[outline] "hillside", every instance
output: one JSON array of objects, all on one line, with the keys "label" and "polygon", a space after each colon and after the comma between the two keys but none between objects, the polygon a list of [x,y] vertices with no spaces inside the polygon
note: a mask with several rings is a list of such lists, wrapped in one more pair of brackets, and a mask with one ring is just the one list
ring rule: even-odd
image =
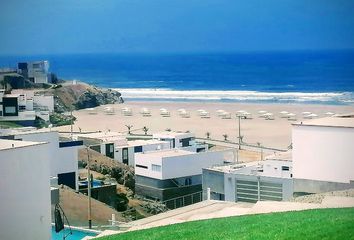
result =
[{"label": "hillside", "polygon": [[166,226],[131,232],[99,238],[101,240],[114,240],[137,239],[141,240],[164,239],[169,240],[180,239],[196,239],[262,239],[266,240],[271,239],[354,239],[354,208],[344,208],[340,209],[322,209],[280,213],[262,214],[243,216],[196,221]]}]

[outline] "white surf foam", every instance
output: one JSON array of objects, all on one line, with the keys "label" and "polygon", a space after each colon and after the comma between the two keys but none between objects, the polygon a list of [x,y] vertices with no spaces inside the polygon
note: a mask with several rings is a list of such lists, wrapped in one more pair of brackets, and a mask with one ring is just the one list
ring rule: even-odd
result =
[{"label": "white surf foam", "polygon": [[136,88],[126,88],[122,89],[114,89],[122,93],[122,97],[126,99],[148,99],[155,100],[153,99],[170,100],[201,100],[220,101],[224,100],[235,101],[263,101],[278,102],[276,101],[285,102],[339,102],[344,103],[353,101],[354,97],[354,93],[346,92],[339,93],[335,92],[310,93],[300,92],[269,92],[247,91],[223,91],[201,90],[194,90],[190,91],[184,90],[160,89],[144,88],[141,89]]}]

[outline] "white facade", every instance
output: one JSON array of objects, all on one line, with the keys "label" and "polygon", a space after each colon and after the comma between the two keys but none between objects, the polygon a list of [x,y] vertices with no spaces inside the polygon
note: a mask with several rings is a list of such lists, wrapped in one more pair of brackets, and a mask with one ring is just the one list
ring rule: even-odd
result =
[{"label": "white facade", "polygon": [[78,175],[78,148],[81,146],[60,146],[59,137],[58,132],[45,130],[36,130],[38,131],[18,132],[13,132],[7,135],[14,135],[15,140],[29,141],[40,142],[47,142],[48,147],[50,150],[50,158],[48,158],[50,169],[50,176],[57,177],[61,174],[75,173],[75,189],[78,190],[78,183],[77,179]]},{"label": "white facade", "polygon": [[204,152],[198,153],[177,149],[172,149],[168,150],[165,150],[135,154],[135,174],[142,176],[161,180],[168,179],[178,178],[187,176],[200,175],[202,174],[202,168],[210,167],[210,166],[223,164],[227,160],[225,156],[226,151]]},{"label": "white facade", "polygon": [[302,179],[322,181],[344,183],[348,183],[354,180],[354,118],[340,118],[332,117],[332,118],[312,120],[301,124],[294,124],[292,131],[293,153],[293,176],[297,179]]},{"label": "white facade", "polygon": [[21,74],[33,81],[35,83],[48,83],[49,66],[49,62],[47,61],[33,61],[35,62],[19,63],[19,66],[22,65],[18,70],[19,74]]},{"label": "white facade", "polygon": [[51,210],[50,187],[49,179],[50,175],[48,158],[51,154],[48,144],[18,141],[4,140],[0,140],[0,174],[1,178],[0,185],[0,239],[13,240],[23,239],[34,240],[47,240],[51,239]]},{"label": "white facade", "polygon": [[[172,132],[165,131],[167,132],[162,132],[153,134],[153,139],[159,140],[161,141],[165,141],[169,142],[170,146],[170,148],[182,148],[182,147],[186,148],[195,147],[195,134],[191,133],[177,132]],[[193,152],[197,149],[193,148],[192,150]]]}]

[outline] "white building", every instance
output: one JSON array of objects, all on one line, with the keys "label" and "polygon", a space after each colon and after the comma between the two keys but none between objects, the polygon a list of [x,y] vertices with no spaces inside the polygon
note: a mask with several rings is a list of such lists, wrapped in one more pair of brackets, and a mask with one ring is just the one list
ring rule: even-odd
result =
[{"label": "white building", "polygon": [[293,124],[292,132],[293,152],[293,177],[296,179],[294,187],[296,192],[320,192],[353,187],[354,175],[354,115],[339,117],[331,117],[309,120],[309,121]]},{"label": "white building", "polygon": [[0,121],[9,121],[18,123],[25,126],[33,126],[36,116],[40,117],[46,121],[49,121],[49,114],[54,111],[54,96],[35,95],[33,90],[28,91],[22,90],[13,90],[11,94],[5,94],[5,90],[1,89],[0,92]]},{"label": "white building", "polygon": [[203,169],[203,187],[204,199],[207,199],[207,189],[210,188],[210,197],[214,200],[222,200],[234,202],[240,201],[243,202],[255,202],[263,200],[267,200],[278,201],[287,200],[293,197],[292,162],[288,159],[289,152],[286,157],[282,155],[274,157],[274,156],[267,160],[247,163],[243,164],[236,164],[214,167]]},{"label": "white building", "polygon": [[170,147],[168,142],[156,140],[136,140],[128,141],[125,135],[115,132],[97,132],[99,133],[81,134],[74,136],[84,140],[90,140],[86,142],[89,142],[90,148],[106,156],[116,160],[119,162],[132,166],[134,166],[135,153],[159,150],[165,149],[169,149]]},{"label": "white building", "polygon": [[164,131],[166,132],[161,132],[153,134],[153,139],[169,142],[170,148],[182,148],[185,150],[191,151],[193,152],[206,151],[208,150],[207,145],[200,145],[196,143],[195,139],[195,135],[194,133],[186,132],[182,132]]},{"label": "white building", "polygon": [[164,201],[190,194],[201,192],[202,188],[202,169],[210,166],[224,164],[224,162],[229,161],[227,158],[229,151],[202,152],[198,153],[179,149],[171,149],[167,150],[164,150],[135,154],[135,174],[136,180],[135,187],[136,193],[156,200]]},{"label": "white building", "polygon": [[[59,140],[59,136],[58,132],[54,131],[49,131],[48,129],[40,130],[34,130],[34,131],[30,129],[29,131],[18,131],[14,130],[10,132],[7,131],[5,134],[0,135],[0,138],[3,138],[17,140],[39,142],[48,142],[47,146],[50,151],[48,158],[50,170],[50,176],[58,178],[58,184],[63,184],[68,186],[74,189],[78,190],[78,149],[83,145],[82,141],[70,141],[62,142]],[[37,167],[35,164],[33,167]]]},{"label": "white building", "polygon": [[4,140],[0,140],[0,174],[1,178],[0,185],[0,239],[13,240],[23,239],[36,240],[47,240],[51,239],[51,206],[50,183],[49,179],[50,175],[50,164],[48,157],[52,155],[47,143],[22,141]]},{"label": "white building", "polygon": [[24,62],[18,63],[18,73],[22,75],[26,78],[27,78],[34,83],[48,83],[49,67],[49,62],[47,61],[36,61],[32,62]]}]

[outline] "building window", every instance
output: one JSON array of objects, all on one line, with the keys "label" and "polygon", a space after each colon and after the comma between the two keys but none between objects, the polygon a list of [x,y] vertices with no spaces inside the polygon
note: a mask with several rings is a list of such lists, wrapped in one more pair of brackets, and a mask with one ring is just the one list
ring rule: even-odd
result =
[{"label": "building window", "polygon": [[7,114],[12,114],[16,113],[16,107],[11,107],[13,106],[9,107],[5,107],[4,111],[5,110],[4,112]]},{"label": "building window", "polygon": [[134,149],[134,153],[144,152],[143,151],[143,150],[142,146],[135,146]]},{"label": "building window", "polygon": [[185,181],[185,185],[188,186],[192,184],[192,179],[190,178],[186,178]]},{"label": "building window", "polygon": [[290,170],[289,166],[282,166],[282,171],[289,171]]},{"label": "building window", "polygon": [[158,165],[152,164],[152,171],[161,172],[161,165]]},{"label": "building window", "polygon": [[147,168],[149,167],[142,165],[140,165],[136,164],[135,166],[139,168],[149,169]]}]

